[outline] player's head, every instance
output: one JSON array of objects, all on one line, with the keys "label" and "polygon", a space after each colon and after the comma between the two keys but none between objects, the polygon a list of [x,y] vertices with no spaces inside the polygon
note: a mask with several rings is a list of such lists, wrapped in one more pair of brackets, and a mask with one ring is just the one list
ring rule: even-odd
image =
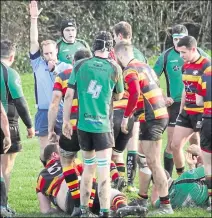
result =
[{"label": "player's head", "polygon": [[99,51],[106,52],[104,51],[110,52],[113,47],[113,39],[111,33],[106,31],[100,31],[96,36],[94,40],[93,47],[93,52]]},{"label": "player's head", "polygon": [[47,62],[50,61],[57,61],[57,56],[58,52],[57,43],[53,40],[46,40],[41,42],[41,46],[43,53],[44,58]]},{"label": "player's head", "polygon": [[197,50],[197,42],[195,38],[191,36],[184,36],[184,37],[180,39],[180,40],[177,44],[177,48],[180,53],[180,55],[184,61],[185,62],[191,62],[195,61],[196,58],[199,54]]},{"label": "player's head", "polygon": [[115,45],[114,49],[116,58],[119,65],[123,68],[124,68],[128,65],[129,61],[133,59],[134,57],[132,44],[128,42],[122,41],[124,42],[120,42]]},{"label": "player's head", "polygon": [[15,43],[14,43],[9,40],[1,40],[1,59],[7,60],[7,63],[10,67],[14,61],[16,51],[16,47]]},{"label": "player's head", "polygon": [[68,20],[62,21],[61,26],[61,34],[64,39],[69,43],[74,43],[76,38],[77,30],[76,23],[74,19],[72,19]]},{"label": "player's head", "polygon": [[93,57],[92,56],[92,54],[89,49],[85,48],[84,48],[77,50],[74,55],[74,62],[75,62],[82,59],[87,58]]},{"label": "player's head", "polygon": [[124,21],[122,21],[120,22],[115,25],[114,26],[112,30],[113,32],[114,40],[117,44],[118,43],[121,41],[128,41],[130,42],[132,38],[132,28],[130,24]]},{"label": "player's head", "polygon": [[47,145],[44,150],[44,160],[47,161],[51,160],[52,159],[59,159],[59,155],[58,144],[54,143]]},{"label": "player's head", "polygon": [[175,47],[176,50],[177,48],[177,44],[182,37],[187,36],[188,36],[188,31],[187,29],[184,25],[178,24],[174,26],[173,25],[172,32],[173,43]]}]

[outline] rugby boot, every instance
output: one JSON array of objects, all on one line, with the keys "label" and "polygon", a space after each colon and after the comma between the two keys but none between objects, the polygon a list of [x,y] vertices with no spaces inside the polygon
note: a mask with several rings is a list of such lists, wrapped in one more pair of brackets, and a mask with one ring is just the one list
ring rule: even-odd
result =
[{"label": "rugby boot", "polygon": [[148,217],[157,216],[162,216],[168,214],[174,214],[174,212],[171,206],[171,204],[161,204],[159,208],[155,210],[148,213],[147,215]]},{"label": "rugby boot", "polygon": [[80,217],[82,213],[81,214],[81,209],[79,207],[75,207],[74,206],[73,211],[70,217]]},{"label": "rugby boot", "polygon": [[135,199],[129,203],[127,204],[130,206],[139,206],[147,208],[148,204],[148,200],[143,198],[137,198]]},{"label": "rugby boot", "polygon": [[97,215],[92,213],[89,209],[81,209],[81,216],[79,217],[99,217]]},{"label": "rugby boot", "polygon": [[147,213],[148,213],[148,209],[146,207],[138,206],[124,206],[126,207],[119,208],[116,212],[116,217],[124,217],[128,216],[139,217],[146,217]]}]

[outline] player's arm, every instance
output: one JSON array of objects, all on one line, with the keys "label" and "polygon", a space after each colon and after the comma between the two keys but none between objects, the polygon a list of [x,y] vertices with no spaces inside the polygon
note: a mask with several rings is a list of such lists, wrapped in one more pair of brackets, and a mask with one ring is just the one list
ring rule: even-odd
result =
[{"label": "player's arm", "polygon": [[195,94],[196,96],[196,102],[197,106],[204,106],[204,103],[203,96],[199,95],[197,93]]},{"label": "player's arm", "polygon": [[35,54],[39,49],[38,35],[38,31],[37,20],[39,15],[42,10],[43,9],[38,10],[37,2],[35,1],[31,1],[30,5],[29,3],[30,14],[31,18],[30,16],[30,25],[31,23],[30,30],[30,52],[31,54]]},{"label": "player's arm", "polygon": [[44,195],[40,192],[38,192],[37,195],[39,203],[40,211],[40,212],[44,214],[48,214],[57,213],[58,211],[58,209],[51,207],[51,203],[49,199]]},{"label": "player's arm", "polygon": [[164,71],[165,66],[164,65],[164,53],[162,53],[158,58],[153,68],[154,71],[158,77],[159,78],[162,74]]},{"label": "player's arm", "polygon": [[1,112],[0,110],[1,114],[1,128],[4,134],[4,136],[10,138],[9,124],[8,120],[7,115],[1,102]]},{"label": "player's arm", "polygon": [[180,114],[183,109],[185,104],[185,100],[186,96],[185,87],[184,88],[182,94],[181,102],[180,109],[180,110],[179,112]]},{"label": "player's arm", "polygon": [[59,105],[61,101],[62,97],[62,92],[60,91],[54,90],[53,93],[52,97],[52,101],[49,107],[48,116],[48,129],[49,139],[50,141],[55,139],[54,136],[54,129],[55,125],[58,112]]},{"label": "player's arm", "polygon": [[124,113],[124,117],[128,117],[132,115],[133,112],[136,107],[140,94],[140,87],[138,77],[136,73],[134,72],[132,72],[125,76],[125,82],[127,83],[128,89],[129,90],[127,90],[129,94],[128,103]]},{"label": "player's arm", "polygon": [[7,115],[1,102],[1,111],[0,109],[1,114],[0,119],[1,117],[1,128],[4,134],[3,147],[4,153],[6,153],[9,149],[11,146],[11,140],[10,136],[9,123],[7,116]]}]

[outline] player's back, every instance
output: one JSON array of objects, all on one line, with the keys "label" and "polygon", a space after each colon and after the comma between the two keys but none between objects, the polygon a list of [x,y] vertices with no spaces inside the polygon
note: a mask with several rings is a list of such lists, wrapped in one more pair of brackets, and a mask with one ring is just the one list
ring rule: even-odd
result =
[{"label": "player's back", "polygon": [[169,192],[170,200],[173,208],[188,207],[206,206],[208,198],[207,186],[205,184],[203,180],[204,180],[205,175],[204,168],[202,167],[198,167],[198,168],[184,172],[180,177],[176,179],[171,187],[170,186]]},{"label": "player's back", "polygon": [[89,59],[84,60],[76,64],[74,70],[76,76],[77,86],[78,99],[80,108],[79,113],[78,128],[85,131],[92,132],[107,132],[111,131],[111,127],[109,123],[111,123],[112,111],[112,100],[111,102],[114,87],[120,75],[117,65],[115,61],[97,57],[94,57]]},{"label": "player's back", "polygon": [[59,160],[54,159],[49,161],[44,169],[40,172],[37,182],[36,191],[39,192],[40,192],[45,195],[51,197],[53,196],[54,197],[56,196],[61,184],[64,179],[62,168],[61,164]]},{"label": "player's back", "polygon": [[[167,118],[168,116],[167,109],[165,105],[165,101],[163,96],[162,91],[159,86],[157,77],[155,73],[151,67],[146,64],[134,59],[135,60],[131,61],[125,69],[123,74],[124,74],[125,81],[130,80],[130,74],[136,73],[138,77],[141,93],[137,105],[137,111],[135,115],[144,113],[144,117],[142,114],[139,119],[141,121],[145,120],[145,121],[157,119]],[[144,112],[143,110],[144,107]]]}]

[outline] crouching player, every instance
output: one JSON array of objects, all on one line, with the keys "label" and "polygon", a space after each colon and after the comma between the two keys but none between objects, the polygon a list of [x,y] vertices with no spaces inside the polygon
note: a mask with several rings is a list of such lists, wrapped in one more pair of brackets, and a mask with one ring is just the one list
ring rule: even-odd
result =
[{"label": "crouching player", "polygon": [[[36,190],[41,212],[45,214],[50,213],[56,213],[62,211],[69,214],[72,214],[74,207],[74,201],[66,183],[63,175],[62,168],[59,157],[59,153],[58,148],[56,144],[47,145],[44,151],[44,157],[47,162],[45,168],[40,173],[37,182]],[[122,214],[122,207],[127,206],[127,199],[125,195],[119,191],[115,189],[111,189],[111,199],[110,197],[111,205],[111,216],[117,216],[116,211]],[[96,217],[100,210],[100,207],[98,195],[98,191],[94,188],[91,193],[89,203],[93,205],[90,208],[89,217]],[[128,206],[126,215],[137,215],[141,216],[146,214],[146,210],[136,206]],[[79,178],[82,173],[83,169],[82,163],[76,157],[75,162],[75,169],[78,174]],[[97,184],[92,186],[97,188]],[[120,209],[121,212],[116,210]],[[52,204],[56,206],[54,208]]]}]

